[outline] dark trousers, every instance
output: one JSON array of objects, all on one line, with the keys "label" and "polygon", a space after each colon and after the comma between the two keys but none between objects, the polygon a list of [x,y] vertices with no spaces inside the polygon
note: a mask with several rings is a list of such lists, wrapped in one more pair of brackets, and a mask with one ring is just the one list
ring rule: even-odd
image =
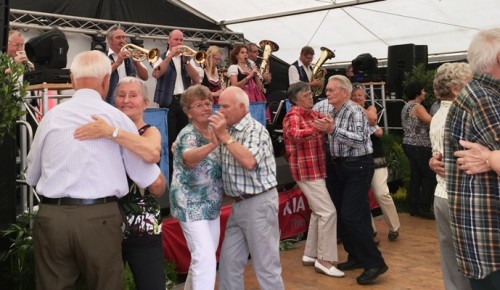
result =
[{"label": "dark trousers", "polygon": [[472,290],[500,290],[500,270],[499,270],[492,273],[491,273],[483,279],[470,279]]},{"label": "dark trousers", "polygon": [[169,109],[168,114],[168,141],[169,147],[168,145],[169,159],[169,182],[171,179],[173,168],[173,154],[171,150],[171,146],[175,141],[180,131],[187,125],[189,121],[187,115],[183,111],[180,105],[180,95],[174,95],[172,102],[168,108]]},{"label": "dark trousers", "polygon": [[373,230],[371,224],[371,214],[369,204],[368,192],[374,172],[374,165],[372,157],[367,157],[366,159],[343,162],[334,162],[332,169],[328,172],[329,178],[331,174],[329,189],[332,191],[332,198],[337,210],[338,218],[338,227],[345,249],[349,255],[347,259],[360,262],[365,269],[374,267],[378,267],[385,263],[381,254],[373,240]]},{"label": "dark trousers", "polygon": [[430,147],[418,146],[403,144],[403,150],[409,161],[410,169],[411,170],[409,191],[407,197],[410,214],[414,214],[425,213],[431,211],[431,206],[433,202],[434,193],[437,181],[435,173],[429,168],[429,161],[432,156],[432,150]]},{"label": "dark trousers", "polygon": [[122,244],[122,253],[124,261],[129,265],[134,278],[135,285],[137,290],[164,290],[166,282],[164,267],[164,262],[162,244],[161,235],[152,237],[148,236],[144,238],[148,240],[148,244],[140,243],[141,236],[130,241],[124,240]]}]

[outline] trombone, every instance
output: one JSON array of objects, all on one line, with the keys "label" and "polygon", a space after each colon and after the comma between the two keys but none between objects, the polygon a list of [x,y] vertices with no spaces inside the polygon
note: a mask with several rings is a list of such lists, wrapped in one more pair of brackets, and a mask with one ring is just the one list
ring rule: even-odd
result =
[{"label": "trombone", "polygon": [[160,53],[160,52],[157,48],[153,48],[150,50],[148,50],[133,44],[127,44],[122,47],[120,51],[124,51],[128,52],[131,58],[135,61],[140,62],[148,58],[148,62],[152,65],[158,60]]}]

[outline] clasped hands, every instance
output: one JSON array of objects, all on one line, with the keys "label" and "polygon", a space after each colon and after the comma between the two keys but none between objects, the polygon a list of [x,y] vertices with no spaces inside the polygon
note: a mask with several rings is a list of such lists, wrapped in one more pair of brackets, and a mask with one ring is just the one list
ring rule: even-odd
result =
[{"label": "clasped hands", "polygon": [[324,118],[314,119],[313,122],[313,126],[318,130],[322,132],[330,134],[333,133],[335,126],[332,117],[327,115],[328,116],[322,117]]}]

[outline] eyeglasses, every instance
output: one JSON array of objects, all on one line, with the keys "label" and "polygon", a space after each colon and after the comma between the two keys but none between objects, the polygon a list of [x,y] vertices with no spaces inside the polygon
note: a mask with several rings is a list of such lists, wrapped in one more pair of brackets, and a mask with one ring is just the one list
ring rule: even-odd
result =
[{"label": "eyeglasses", "polygon": [[8,42],[9,44],[15,47],[23,47],[24,45],[24,43],[16,43],[9,41]]},{"label": "eyeglasses", "polygon": [[329,88],[324,91],[327,93],[334,93],[338,91],[342,90],[342,88],[338,88],[330,89]]},{"label": "eyeglasses", "polygon": [[212,108],[213,103],[209,101],[206,102],[198,103],[189,107],[190,109],[194,108],[194,109],[211,108]]},{"label": "eyeglasses", "polygon": [[222,59],[223,58],[219,57],[212,56],[213,59],[217,61],[221,61]]}]

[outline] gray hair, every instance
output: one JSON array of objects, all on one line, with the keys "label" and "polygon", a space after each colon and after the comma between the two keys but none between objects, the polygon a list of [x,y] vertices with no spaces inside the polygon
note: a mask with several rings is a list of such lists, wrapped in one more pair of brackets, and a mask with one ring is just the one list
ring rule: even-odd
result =
[{"label": "gray hair", "polygon": [[351,95],[353,88],[351,83],[349,79],[346,77],[342,75],[334,75],[330,77],[329,77],[328,81],[337,81],[339,85],[338,87],[346,90],[349,96]]},{"label": "gray hair", "polygon": [[113,33],[117,30],[123,30],[124,32],[124,28],[118,24],[116,24],[112,26],[106,31],[106,38],[109,40],[111,40],[113,36]]},{"label": "gray hair", "polygon": [[481,31],[473,38],[471,42],[468,50],[467,57],[471,69],[473,73],[490,74],[497,62],[497,57],[500,52],[500,28],[496,28],[492,29],[486,30]]},{"label": "gray hair", "polygon": [[310,84],[300,81],[299,82],[293,83],[288,89],[286,94],[291,103],[295,105],[298,97],[299,93],[309,91],[311,90]]},{"label": "gray hair", "polygon": [[[137,77],[128,76],[119,80],[118,85],[117,83],[117,88],[121,86],[119,85],[126,84],[136,84],[139,86],[140,92],[144,99],[144,101],[149,102],[149,95],[146,83]],[[115,94],[116,94],[118,90],[115,90]]]},{"label": "gray hair", "polygon": [[453,96],[452,88],[458,88],[459,91],[465,86],[472,76],[472,71],[467,63],[444,63],[437,69],[433,83],[433,88],[437,98],[442,99],[446,99]]},{"label": "gray hair", "polygon": [[73,59],[70,68],[71,73],[74,79],[76,79],[88,77],[102,79],[107,75],[111,75],[111,64],[108,57],[100,51],[96,50],[86,51],[78,53]]}]

